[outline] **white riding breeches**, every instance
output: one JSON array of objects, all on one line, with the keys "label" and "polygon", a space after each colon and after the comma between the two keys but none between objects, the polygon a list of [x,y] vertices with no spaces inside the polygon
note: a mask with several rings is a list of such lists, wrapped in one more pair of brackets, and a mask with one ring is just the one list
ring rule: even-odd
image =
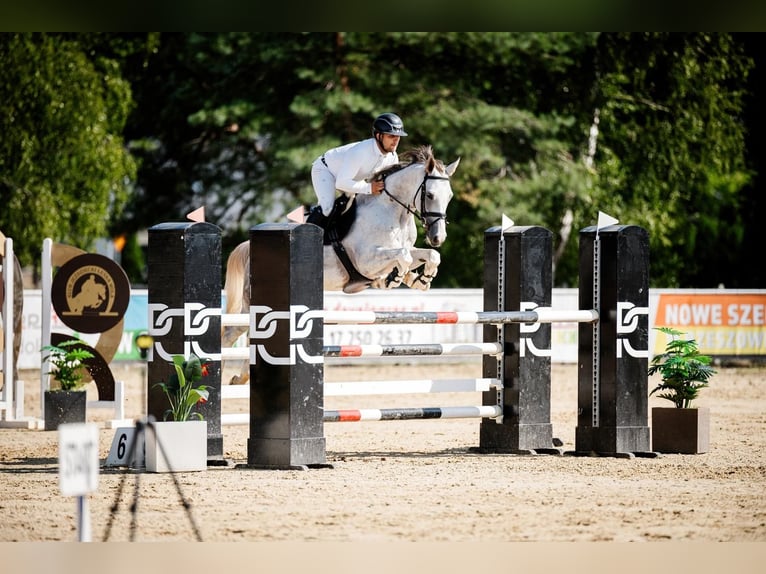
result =
[{"label": "white riding breeches", "polygon": [[320,157],[312,164],[311,175],[313,187],[317,196],[318,202],[322,209],[324,215],[329,215],[333,207],[336,195],[335,177],[330,171],[328,167],[322,162]]}]

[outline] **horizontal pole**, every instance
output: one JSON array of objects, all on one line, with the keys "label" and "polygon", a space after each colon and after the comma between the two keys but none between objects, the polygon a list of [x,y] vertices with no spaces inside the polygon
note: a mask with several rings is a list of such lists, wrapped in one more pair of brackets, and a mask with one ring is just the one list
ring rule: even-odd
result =
[{"label": "horizontal pole", "polygon": [[422,394],[452,392],[484,392],[500,385],[499,380],[492,378],[478,378],[474,379],[443,379],[372,381],[352,381],[324,383],[324,396],[354,396],[400,394]]},{"label": "horizontal pole", "polygon": [[226,384],[221,386],[221,399],[246,399],[250,397],[250,384]]},{"label": "horizontal pole", "polygon": [[[502,385],[498,379],[492,378],[477,378],[473,379],[441,379],[403,380],[324,382],[324,396],[350,396],[439,393],[454,392],[484,392]],[[250,395],[250,388],[249,384],[241,385],[230,385],[221,386],[221,399],[247,399]]]},{"label": "horizontal pole", "polygon": [[229,426],[240,425],[248,425],[250,422],[250,413],[221,413],[221,424]]},{"label": "horizontal pole", "polygon": [[535,322],[538,316],[533,312],[386,312],[364,311],[325,311],[323,315],[325,324],[491,324]]},{"label": "horizontal pole", "polygon": [[[323,356],[328,357],[341,357],[345,358],[364,357],[399,356],[464,356],[487,355],[498,355],[502,353],[502,345],[495,342],[485,343],[448,343],[389,345],[363,345],[329,346],[323,347]],[[226,360],[249,360],[250,356],[249,348],[245,347],[221,348],[221,359]]]},{"label": "horizontal pole", "polygon": [[[599,320],[598,310],[560,310],[544,307],[539,307],[531,311],[513,311],[505,312],[485,311],[481,312],[459,311],[417,312],[338,311],[323,311],[324,324],[503,324],[516,323],[595,322]],[[249,327],[249,314],[222,314],[222,325]]]},{"label": "horizontal pole", "polygon": [[232,326],[249,327],[249,314],[245,313],[229,314],[225,313],[221,315],[221,326]]},{"label": "horizontal pole", "polygon": [[358,345],[336,346],[324,346],[323,351],[325,357],[358,357],[381,356],[434,356],[477,355],[496,355],[503,352],[502,344],[494,342],[485,343],[465,343],[451,344],[447,343],[390,345]]},{"label": "horizontal pole", "polygon": [[558,310],[546,307],[539,307],[534,310],[538,317],[536,322],[541,323],[573,322],[578,323],[591,323],[599,321],[599,313],[595,310]]},{"label": "horizontal pole", "polygon": [[[324,410],[323,422],[349,422],[433,419],[482,418],[498,418],[502,413],[502,407],[495,405],[489,406],[439,407],[374,409],[346,410]],[[250,413],[228,413],[221,415],[221,425],[246,425],[250,423]]]},{"label": "horizontal pole", "polygon": [[221,349],[221,360],[250,360],[250,351],[248,347],[237,347],[225,348],[225,347]]},{"label": "horizontal pole", "polygon": [[352,422],[375,421],[430,419],[484,418],[496,418],[502,414],[502,407],[495,405],[489,406],[439,407],[405,408],[342,410],[324,410],[323,422]]}]

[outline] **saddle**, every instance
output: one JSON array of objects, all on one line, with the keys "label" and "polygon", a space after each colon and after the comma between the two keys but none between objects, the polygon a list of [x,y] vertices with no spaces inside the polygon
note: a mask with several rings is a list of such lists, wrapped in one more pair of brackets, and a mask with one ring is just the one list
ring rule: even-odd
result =
[{"label": "saddle", "polygon": [[323,241],[324,245],[330,245],[336,242],[342,241],[347,235],[356,217],[356,212],[357,204],[354,200],[354,196],[350,197],[342,193],[335,201],[332,209],[327,217],[327,221],[324,231]]},{"label": "saddle", "polygon": [[357,203],[352,196],[341,194],[335,201],[333,207],[329,215],[323,238],[324,245],[332,245],[333,249],[349,275],[349,283],[344,290],[348,293],[362,290],[371,284],[372,280],[361,274],[353,265],[341,241],[348,235],[356,216]]}]

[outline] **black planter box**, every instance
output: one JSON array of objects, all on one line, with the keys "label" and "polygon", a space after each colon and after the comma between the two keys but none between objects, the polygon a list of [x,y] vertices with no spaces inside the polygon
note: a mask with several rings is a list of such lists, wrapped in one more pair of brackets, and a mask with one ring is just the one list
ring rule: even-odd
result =
[{"label": "black planter box", "polygon": [[48,390],[44,392],[45,430],[57,430],[60,424],[69,423],[84,423],[86,419],[86,391],[78,391]]}]

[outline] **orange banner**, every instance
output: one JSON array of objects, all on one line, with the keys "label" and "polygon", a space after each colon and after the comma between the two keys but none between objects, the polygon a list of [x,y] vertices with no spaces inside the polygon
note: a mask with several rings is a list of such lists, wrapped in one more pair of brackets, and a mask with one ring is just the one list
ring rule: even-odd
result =
[{"label": "orange banner", "polygon": [[[697,341],[700,351],[705,354],[716,355],[766,355],[766,294],[735,294],[722,292],[721,294],[710,293],[700,294],[660,294],[654,326],[659,327],[664,326],[678,329]],[[658,336],[655,341],[654,353],[662,352],[666,341],[664,336]]]}]

